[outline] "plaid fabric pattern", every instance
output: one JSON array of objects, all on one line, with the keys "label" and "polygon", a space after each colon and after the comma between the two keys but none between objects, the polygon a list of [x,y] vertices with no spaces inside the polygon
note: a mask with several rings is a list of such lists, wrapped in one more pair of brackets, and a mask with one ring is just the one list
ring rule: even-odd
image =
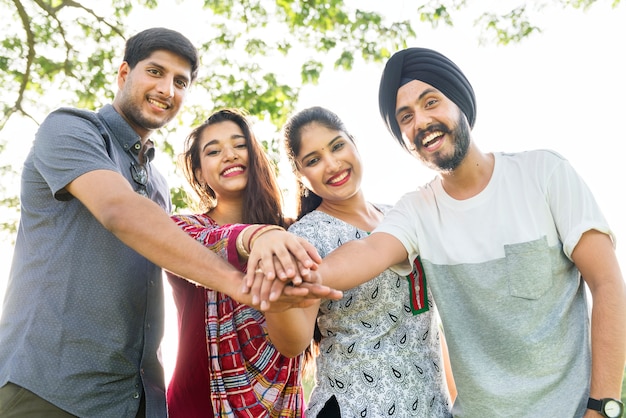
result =
[{"label": "plaid fabric pattern", "polygon": [[[303,417],[304,404],[300,371],[302,356],[288,358],[280,354],[268,339],[264,316],[258,311],[246,305],[240,304],[225,294],[207,288],[206,295],[205,322],[207,350],[209,354],[210,396],[215,417],[244,417],[248,418],[275,417]],[[173,216],[174,221],[187,233],[233,264],[237,257],[233,242],[244,226],[239,224],[218,226],[207,216],[203,215]]]}]

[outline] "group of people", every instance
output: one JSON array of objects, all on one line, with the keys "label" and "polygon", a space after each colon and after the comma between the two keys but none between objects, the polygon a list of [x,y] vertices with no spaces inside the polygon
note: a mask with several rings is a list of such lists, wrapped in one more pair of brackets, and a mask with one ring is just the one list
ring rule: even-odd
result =
[{"label": "group of people", "polygon": [[[470,136],[477,115],[474,89],[457,65],[437,51],[413,47],[396,52],[387,62],[380,81],[379,110],[390,132],[404,149],[438,173],[435,178],[392,205],[367,200],[361,187],[363,168],[356,141],[337,114],[316,106],[294,113],[283,128],[285,149],[297,181],[297,219],[287,218],[273,168],[255,135],[245,111],[220,108],[187,136],[182,160],[185,177],[199,198],[198,214],[172,214],[167,183],[151,163],[155,150],[149,135],[175,117],[199,69],[197,50],[181,33],[153,27],[130,37],[118,73],[118,91],[113,102],[96,112],[64,107],[51,113],[40,126],[22,173],[20,225],[0,323],[0,417],[383,417],[621,417],[624,409],[619,399],[626,356],[626,288],[614,251],[615,237],[586,185],[563,156],[551,151],[483,153]],[[163,270],[167,276],[178,312],[178,349],[175,369],[166,390],[158,349],[163,333]],[[304,370],[314,370],[314,389],[305,403],[302,382]]]}]

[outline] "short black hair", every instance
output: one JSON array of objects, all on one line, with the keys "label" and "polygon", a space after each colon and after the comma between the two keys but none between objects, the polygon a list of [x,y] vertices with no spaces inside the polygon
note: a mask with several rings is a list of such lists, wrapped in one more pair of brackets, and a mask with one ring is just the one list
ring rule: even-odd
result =
[{"label": "short black hair", "polygon": [[158,27],[144,30],[134,35],[127,40],[123,60],[128,63],[131,69],[139,62],[149,57],[154,51],[165,50],[181,56],[189,62],[191,66],[191,81],[193,82],[197,77],[199,65],[199,57],[197,49],[185,36],[178,32],[167,28]]}]

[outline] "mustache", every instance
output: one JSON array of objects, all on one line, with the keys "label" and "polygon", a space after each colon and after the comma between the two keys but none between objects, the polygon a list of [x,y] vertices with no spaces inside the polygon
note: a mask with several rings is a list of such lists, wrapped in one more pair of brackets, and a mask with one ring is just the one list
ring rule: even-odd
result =
[{"label": "mustache", "polygon": [[439,131],[445,134],[449,134],[452,132],[445,124],[441,123],[437,123],[429,126],[425,129],[418,131],[413,140],[414,145],[417,147],[421,147],[424,138],[433,132]]}]

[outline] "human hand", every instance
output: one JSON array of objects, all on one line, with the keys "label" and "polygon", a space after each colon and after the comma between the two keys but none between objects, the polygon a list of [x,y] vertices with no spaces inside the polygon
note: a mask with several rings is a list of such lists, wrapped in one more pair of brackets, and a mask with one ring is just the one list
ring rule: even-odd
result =
[{"label": "human hand", "polygon": [[343,298],[343,292],[326,286],[321,283],[321,277],[316,270],[312,270],[310,277],[311,282],[304,282],[296,286],[289,282],[280,280],[270,280],[263,274],[261,270],[257,270],[253,275],[253,283],[248,290],[250,294],[252,302],[252,306],[262,311],[267,311],[274,312],[276,308],[279,311],[296,307],[308,307],[322,299],[328,299],[337,300]]},{"label": "human hand", "polygon": [[[343,297],[343,292],[325,286],[306,283],[297,287],[288,285],[284,287],[284,291],[276,296],[271,302],[263,301],[254,307],[259,310],[266,313],[274,313],[283,312],[290,309],[297,308],[306,308],[319,303],[321,299],[328,299],[337,300]],[[306,290],[306,295],[301,293],[303,289]],[[279,281],[273,281],[273,283],[283,283]]]},{"label": "human hand", "polygon": [[251,248],[247,266],[248,270],[245,281],[247,288],[250,288],[254,279],[253,275],[256,270],[261,269],[267,280],[272,280],[277,277],[284,282],[291,281],[295,286],[305,281],[310,281],[309,275],[311,270],[315,269],[322,260],[314,246],[304,239],[285,231],[272,230],[264,233],[255,239],[253,247]]}]

